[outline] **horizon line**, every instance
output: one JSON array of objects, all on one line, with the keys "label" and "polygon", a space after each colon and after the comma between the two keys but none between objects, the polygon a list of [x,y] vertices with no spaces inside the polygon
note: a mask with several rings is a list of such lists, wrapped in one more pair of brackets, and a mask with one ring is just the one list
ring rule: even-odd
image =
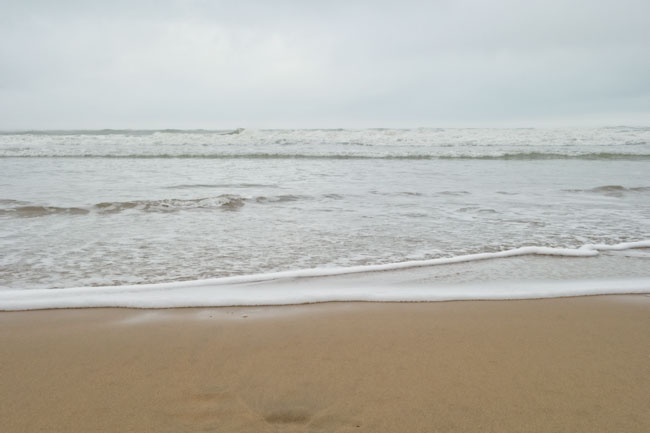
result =
[{"label": "horizon line", "polygon": [[427,126],[405,127],[383,127],[379,126],[373,127],[228,127],[206,128],[176,128],[172,127],[158,128],[134,128],[130,127],[124,128],[18,128],[14,129],[8,128],[0,128],[0,133],[4,134],[41,132],[63,133],[68,132],[120,132],[124,131],[143,132],[222,132],[226,131],[237,132],[242,132],[247,130],[270,131],[296,130],[313,131],[333,131],[356,130],[431,130],[458,129],[576,129],[596,129],[619,128],[650,128],[650,124],[643,125],[639,124],[608,124],[610,125],[590,126],[581,126],[577,125],[557,126],[544,125],[540,126]]}]

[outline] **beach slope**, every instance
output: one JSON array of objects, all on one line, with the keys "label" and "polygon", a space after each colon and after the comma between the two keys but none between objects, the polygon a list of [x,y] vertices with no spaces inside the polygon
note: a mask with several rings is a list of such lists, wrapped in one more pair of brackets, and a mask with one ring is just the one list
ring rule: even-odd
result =
[{"label": "beach slope", "polygon": [[340,303],[279,307],[146,310],[112,309],[56,310],[0,313],[0,418],[3,432],[194,432],[199,431],[232,432],[642,432],[650,431],[650,296],[632,295],[535,300],[419,303]]}]

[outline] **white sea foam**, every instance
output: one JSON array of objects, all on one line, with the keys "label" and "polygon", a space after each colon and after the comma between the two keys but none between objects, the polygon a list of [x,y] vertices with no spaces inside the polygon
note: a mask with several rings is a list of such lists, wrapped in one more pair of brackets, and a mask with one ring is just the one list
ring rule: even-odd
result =
[{"label": "white sea foam", "polygon": [[344,268],[321,268],[170,283],[59,289],[13,290],[0,291],[0,311],[61,308],[116,307],[143,308],[273,305],[278,305],[341,301],[402,301],[406,302],[427,301],[501,299],[524,299],[623,293],[650,293],[650,278],[556,281],[521,281],[463,284],[380,284],[375,280],[371,283],[356,279],[331,279],[327,277],[357,274],[363,276],[383,272],[529,255],[572,257],[594,257],[601,251],[620,251],[638,248],[650,248],[650,240],[610,245],[585,245],[577,249],[538,247],[525,247],[498,252],[474,254],[437,259]]},{"label": "white sea foam", "polygon": [[0,157],[181,158],[379,158],[434,159],[440,158],[517,159],[555,159],[574,158],[595,159],[650,158],[650,128],[618,128],[550,129],[432,129],[428,128],[406,129],[270,130],[243,129],[234,131],[182,131],[174,130],[152,131],[107,130],[99,131],[37,131],[14,133],[0,132]]}]

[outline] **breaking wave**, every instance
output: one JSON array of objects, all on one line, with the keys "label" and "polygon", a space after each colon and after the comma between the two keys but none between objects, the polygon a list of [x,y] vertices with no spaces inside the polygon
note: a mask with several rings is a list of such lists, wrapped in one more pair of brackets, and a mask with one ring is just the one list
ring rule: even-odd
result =
[{"label": "breaking wave", "polygon": [[[0,215],[11,216],[22,218],[30,218],[54,215],[84,215],[92,213],[101,214],[113,214],[131,210],[147,212],[176,212],[197,209],[232,211],[238,210],[247,203],[267,204],[291,202],[312,198],[310,196],[286,194],[282,195],[246,197],[234,194],[224,194],[213,197],[190,199],[139,200],[116,202],[102,202],[86,207],[64,207],[33,205],[20,201],[12,200],[3,200],[2,204],[14,206],[0,209]],[[327,193],[326,198],[341,198]]]},{"label": "breaking wave", "polygon": [[154,130],[44,131],[0,132],[0,157],[81,158],[138,158],[259,159],[394,159],[418,160],[439,159],[530,160],[581,159],[590,160],[650,159],[650,128],[615,127],[611,128],[558,128],[544,129],[526,128],[494,129],[466,128],[452,129],[426,128],[404,129],[276,129],[182,130],[176,129]]},{"label": "breaking wave", "polygon": [[104,202],[94,205],[93,208],[103,213],[117,213],[125,210],[136,209],[148,212],[173,212],[190,209],[211,209],[236,210],[244,205],[246,199],[237,195],[225,194],[213,197],[194,199],[173,199],[151,200],[142,200],[122,202]]},{"label": "breaking wave", "polygon": [[625,187],[621,185],[605,185],[587,189],[569,189],[564,191],[570,192],[583,193],[592,193],[605,195],[617,197],[621,197],[627,193],[637,193],[650,192],[650,187],[645,186],[641,187]]},{"label": "breaking wave", "polygon": [[0,215],[4,215],[13,216],[21,218],[29,218],[46,216],[58,214],[73,215],[84,215],[91,212],[87,209],[76,207],[66,207],[44,206],[35,206],[27,205],[25,206],[16,206],[12,208],[4,209],[0,209]]}]

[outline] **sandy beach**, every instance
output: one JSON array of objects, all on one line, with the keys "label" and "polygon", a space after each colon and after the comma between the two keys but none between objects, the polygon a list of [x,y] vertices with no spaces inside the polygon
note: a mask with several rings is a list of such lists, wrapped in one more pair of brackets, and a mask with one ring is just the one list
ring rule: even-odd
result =
[{"label": "sandy beach", "polygon": [[106,309],[56,310],[0,313],[0,420],[2,432],[275,432],[629,432],[648,432],[650,427],[650,296],[644,295],[510,301],[415,303],[335,303],[280,307],[151,310]]}]

